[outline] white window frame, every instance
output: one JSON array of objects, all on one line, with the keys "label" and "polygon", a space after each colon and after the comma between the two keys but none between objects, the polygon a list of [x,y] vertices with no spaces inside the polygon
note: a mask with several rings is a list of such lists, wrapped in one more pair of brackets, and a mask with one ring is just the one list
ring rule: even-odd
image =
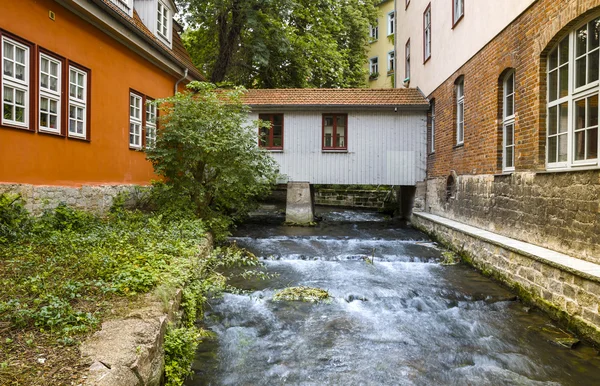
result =
[{"label": "white window frame", "polygon": [[157,134],[157,106],[151,100],[147,100],[145,112],[146,116],[145,123],[145,148],[152,148],[155,146]]},{"label": "white window frame", "polygon": [[410,80],[410,39],[408,39],[405,45],[405,80]]},{"label": "white window frame", "polygon": [[[506,74],[503,80],[503,98],[502,103],[503,117],[502,126],[503,130],[502,165],[503,171],[508,172],[515,170],[515,139],[514,135],[515,131],[515,72],[512,70]],[[511,155],[509,160],[508,152],[509,148],[511,151]],[[509,92],[509,85],[512,85],[512,92]],[[509,137],[508,134],[510,134],[511,142],[508,141]]]},{"label": "white window frame", "polygon": [[172,36],[172,10],[164,1],[158,0],[157,3],[156,13],[155,34],[160,40],[171,48]]},{"label": "white window frame", "polygon": [[377,19],[376,18],[375,24],[370,26],[369,31],[369,35],[371,43],[372,42],[374,42],[378,40],[378,24],[379,20]]},{"label": "white window frame", "polygon": [[426,62],[431,56],[431,4],[425,11],[423,17],[423,61]]},{"label": "white window frame", "polygon": [[369,59],[369,75],[373,77],[376,73],[377,75],[379,74],[378,65],[378,57],[374,57]]},{"label": "white window frame", "polygon": [[393,51],[389,51],[387,55],[387,70],[388,74],[394,73],[395,69],[395,51],[391,50]]},{"label": "white window frame", "polygon": [[[62,109],[62,89],[62,61],[44,53],[40,53],[39,58],[39,106],[38,117],[39,121],[38,126],[38,131],[60,134],[62,127],[61,115]],[[48,115],[47,121],[49,124],[50,116],[56,116],[56,126],[53,130],[50,126],[42,126],[42,117],[43,113]],[[44,76],[47,76],[49,80],[52,78],[56,78],[56,82],[57,86],[55,91],[49,87],[44,87],[42,83]],[[54,76],[50,71],[44,72],[42,63],[47,60],[49,66],[53,63],[57,65],[57,74]],[[52,113],[50,110],[50,105],[53,100],[57,106],[56,112]],[[42,108],[44,99],[48,100],[48,110],[43,112]]]},{"label": "white window frame", "polygon": [[456,100],[456,145],[464,144],[464,78],[462,78],[455,84]]},{"label": "white window frame", "polygon": [[431,124],[431,142],[430,153],[434,153],[435,151],[435,113],[436,115],[435,108],[435,99],[434,99],[432,100],[431,101],[431,116],[430,120]]},{"label": "white window frame", "polygon": [[453,0],[453,27],[464,15],[464,0]]},{"label": "white window frame", "polygon": [[133,0],[111,0],[112,3],[119,9],[131,17],[133,16]]},{"label": "white window frame", "polygon": [[388,13],[388,26],[387,35],[389,36],[394,35],[395,31],[395,11],[390,11],[392,12]]},{"label": "white window frame", "polygon": [[[87,138],[88,123],[87,120],[87,113],[88,73],[74,66],[69,66],[69,105],[68,136],[76,138],[80,138],[84,139]],[[82,88],[82,98],[77,97],[77,91]],[[81,123],[82,133],[78,133],[77,130],[78,123]],[[75,83],[72,82],[72,73],[76,74],[76,79]],[[82,84],[79,83],[79,75],[83,75],[83,80]],[[72,87],[75,87],[76,93],[72,94]],[[75,116],[73,116],[72,111],[75,111]],[[76,114],[81,110],[81,115]],[[76,130],[72,130],[74,126]]]},{"label": "white window frame", "polygon": [[[21,128],[29,129],[30,107],[30,73],[31,69],[30,62],[30,47],[7,37],[2,35],[0,50],[0,60],[1,58],[0,66],[2,70],[1,109],[0,107],[1,117],[1,121],[3,125],[15,126]],[[14,51],[15,47],[24,50],[24,63],[15,63]],[[14,75],[14,68],[18,65],[23,67],[24,79],[17,79]],[[5,58],[5,44],[13,45],[13,58]],[[13,116],[9,119],[5,118],[4,110],[5,104],[13,107]],[[5,74],[5,65],[6,61],[11,62],[13,67],[13,77]],[[23,105],[17,105],[15,96],[18,91],[24,93]],[[16,110],[17,106],[23,109],[23,122],[16,120]],[[12,90],[12,103],[5,102],[7,88]]]},{"label": "white window frame", "polygon": [[142,113],[146,109],[143,109],[143,96],[133,92],[130,92],[129,107],[130,114],[129,125],[129,147],[133,149],[142,149],[142,126],[143,122]]},{"label": "white window frame", "polygon": [[[588,32],[594,22],[600,23],[600,16],[579,24],[550,51],[547,58],[547,102],[546,153],[546,168],[550,170],[558,169],[597,168],[600,164],[600,140],[597,140],[596,157],[576,160],[577,132],[584,132],[585,155],[588,156],[588,131],[596,131],[596,135],[600,134],[600,130],[597,125],[589,125],[587,113],[585,119],[585,124],[583,128],[577,130],[576,103],[594,96],[600,98],[600,81],[596,78],[590,80],[587,76],[590,70],[589,61],[590,56],[600,53],[600,47],[591,48],[586,44],[586,52],[580,55],[576,52],[576,48],[578,31],[585,27]],[[583,60],[586,64],[586,82],[578,87],[576,83],[578,75],[577,60]],[[555,159],[551,162],[551,141],[556,142],[555,149]],[[567,78],[562,86],[566,86],[566,94],[561,95],[561,82],[562,78]],[[556,119],[555,124],[556,133],[551,134],[552,117]],[[561,144],[567,152],[561,160]],[[593,68],[596,74],[600,75],[600,68]],[[586,113],[589,106],[586,101]],[[550,114],[554,108],[554,117]],[[596,115],[600,116],[600,111],[596,111]],[[553,57],[556,63],[553,68]],[[564,55],[560,55],[563,49]]]}]

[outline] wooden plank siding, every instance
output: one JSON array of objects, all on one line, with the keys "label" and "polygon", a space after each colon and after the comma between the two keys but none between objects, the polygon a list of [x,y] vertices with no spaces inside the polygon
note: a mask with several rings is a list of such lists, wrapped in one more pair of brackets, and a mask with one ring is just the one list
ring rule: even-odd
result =
[{"label": "wooden plank siding", "polygon": [[[350,111],[336,110],[335,113],[348,113],[347,151],[322,151],[322,114],[335,111],[277,111],[284,114],[284,151],[273,151],[272,155],[280,167],[280,173],[288,176],[290,181],[307,181],[314,184],[359,184],[382,185],[413,185],[426,178],[426,113],[422,111],[356,111],[359,106]],[[250,115],[250,120],[256,120],[262,111],[255,109]]]}]

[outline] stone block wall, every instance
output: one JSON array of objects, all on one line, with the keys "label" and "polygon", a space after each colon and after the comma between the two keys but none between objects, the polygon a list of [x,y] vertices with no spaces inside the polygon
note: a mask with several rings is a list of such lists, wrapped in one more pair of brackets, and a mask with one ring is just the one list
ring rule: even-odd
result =
[{"label": "stone block wall", "polygon": [[131,199],[135,199],[136,194],[140,193],[139,186],[135,185],[107,185],[74,187],[52,186],[40,186],[25,184],[0,184],[0,194],[7,193],[20,194],[24,200],[26,209],[33,214],[40,214],[46,209],[51,209],[56,207],[63,202],[74,208],[87,211],[98,214],[103,214],[107,212],[112,205],[114,197],[121,193],[130,193]]},{"label": "stone block wall", "polygon": [[426,211],[464,223],[482,228],[509,237],[544,247],[595,263],[600,263],[600,170],[556,173],[523,172],[506,175],[457,176],[454,192],[447,192],[447,178],[434,178],[427,181]]},{"label": "stone block wall", "polygon": [[380,209],[384,207],[384,202],[387,196],[393,193],[387,190],[353,190],[331,189],[315,189],[315,204],[319,205],[334,206],[350,207],[374,209]]},{"label": "stone block wall", "polygon": [[518,291],[523,299],[536,305],[561,322],[596,343],[600,343],[600,282],[589,277],[582,276],[537,260],[533,257],[481,239],[416,215],[412,218],[412,224],[461,254],[467,261],[486,274],[490,275]]}]

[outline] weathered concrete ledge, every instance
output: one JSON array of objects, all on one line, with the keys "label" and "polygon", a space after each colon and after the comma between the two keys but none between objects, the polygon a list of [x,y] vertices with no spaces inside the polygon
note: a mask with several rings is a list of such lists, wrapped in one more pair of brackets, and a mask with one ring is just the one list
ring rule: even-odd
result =
[{"label": "weathered concrete ledge", "polygon": [[[164,364],[164,353],[163,344],[168,324],[179,320],[179,310],[181,302],[182,289],[177,289],[167,302],[162,301],[154,294],[147,294],[142,305],[139,309],[132,310],[125,318],[103,322],[101,330],[97,332],[80,347],[81,355],[91,364],[85,385],[104,386],[159,386],[163,380]],[[199,256],[206,256],[212,250],[212,238],[208,234],[206,241],[200,247]]]},{"label": "weathered concrete ledge", "polygon": [[434,238],[461,254],[463,258],[484,273],[493,277],[518,291],[523,300],[538,306],[552,317],[593,342],[600,345],[600,265],[589,262],[548,249],[510,238],[429,213],[415,212],[412,217],[412,225],[429,234]]}]

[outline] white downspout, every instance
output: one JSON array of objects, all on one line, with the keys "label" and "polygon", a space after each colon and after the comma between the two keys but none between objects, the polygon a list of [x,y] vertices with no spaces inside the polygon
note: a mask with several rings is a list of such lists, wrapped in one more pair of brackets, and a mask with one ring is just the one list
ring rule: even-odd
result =
[{"label": "white downspout", "polygon": [[176,82],[175,85],[174,90],[174,94],[177,94],[178,90],[178,88],[179,84],[187,78],[188,74],[188,68],[185,68],[183,77]]}]

